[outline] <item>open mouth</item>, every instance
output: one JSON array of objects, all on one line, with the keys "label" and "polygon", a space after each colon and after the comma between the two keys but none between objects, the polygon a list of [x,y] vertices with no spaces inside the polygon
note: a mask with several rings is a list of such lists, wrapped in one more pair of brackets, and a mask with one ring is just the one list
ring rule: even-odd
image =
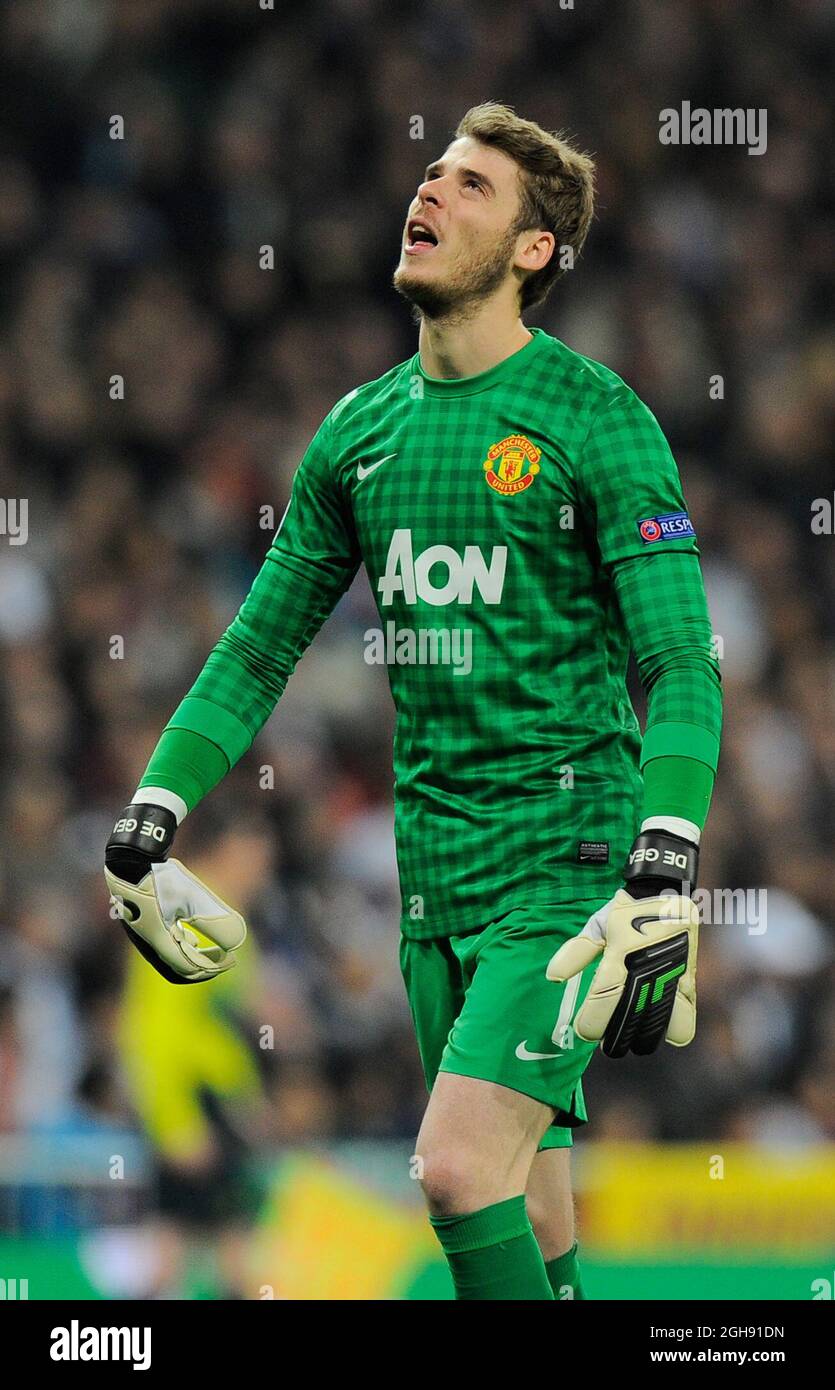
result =
[{"label": "open mouth", "polygon": [[414,219],[409,221],[407,228],[406,245],[405,249],[408,254],[418,254],[427,252],[437,246],[438,238],[434,231],[424,222],[419,219]]}]

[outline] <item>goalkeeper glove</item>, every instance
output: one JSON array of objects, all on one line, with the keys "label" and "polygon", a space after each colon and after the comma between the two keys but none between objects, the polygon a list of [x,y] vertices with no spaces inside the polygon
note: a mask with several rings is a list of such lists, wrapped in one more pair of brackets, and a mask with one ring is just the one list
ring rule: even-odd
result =
[{"label": "goalkeeper glove", "polygon": [[625,867],[626,886],[590,918],[581,932],[557,950],[546,970],[547,979],[562,982],[577,974],[602,955],[588,994],[574,1021],[575,1032],[583,1041],[602,1042],[602,1049],[609,1057],[621,1057],[631,1051],[642,1056],[654,1052],[663,1038],[675,1046],[687,1046],[695,1034],[696,1013],[695,980],[699,922],[698,909],[689,896],[697,876],[698,848],[692,842],[664,830],[651,828],[638,834]]},{"label": "goalkeeper glove", "polygon": [[[166,858],[178,823],[172,811],[147,802],[129,805],[120,816],[105,848],[105,875],[113,905],[131,942],[160,975],[174,985],[206,981],[232,968],[237,962],[233,951],[243,944],[247,931],[244,919],[177,860]],[[204,947],[197,935],[197,930],[213,944]]]}]

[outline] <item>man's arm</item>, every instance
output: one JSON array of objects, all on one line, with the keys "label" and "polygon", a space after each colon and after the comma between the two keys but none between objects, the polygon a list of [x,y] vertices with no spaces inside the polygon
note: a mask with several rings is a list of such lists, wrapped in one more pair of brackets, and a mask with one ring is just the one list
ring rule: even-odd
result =
[{"label": "man's arm", "polygon": [[335,482],[331,418],[326,417],[295,474],[290,502],[263,564],[237,616],[215,646],[196,681],[167,724],[131,803],[120,814],[105,850],[106,880],[126,933],[143,956],[172,984],[204,981],[232,967],[246,931],[242,918],[169,854],[178,823],[244,754],[275,706],[296,663],[356,573],[361,558],[350,516]]},{"label": "man's arm", "polygon": [[579,1037],[601,1042],[608,1056],[652,1053],[663,1038],[679,1047],[691,1041],[695,1031],[695,976],[699,914],[690,896],[696,884],[699,840],[707,815],[718,757],[721,716],[720,680],[693,530],[686,512],[676,465],[653,414],[625,387],[595,417],[577,473],[580,494],[593,517],[601,562],[610,577],[648,699],[648,717],[642,752],[644,791],[640,828],[624,869],[624,886],[548,964],[549,979],[568,979],[603,954],[589,994],[574,1023]]},{"label": "man's arm", "polygon": [[591,516],[602,565],[610,577],[648,701],[647,720],[641,757],[644,791],[641,826],[662,817],[686,823],[685,836],[697,843],[706,820],[718,757],[721,722],[721,676],[715,655],[695,536],[688,517],[676,464],[656,418],[625,385],[598,411],[592,423],[577,467],[580,498]]},{"label": "man's arm", "polygon": [[647,719],[641,757],[644,785],[641,827],[668,819],[682,824],[667,827],[697,843],[707,817],[718,757],[721,722],[721,679],[717,660],[712,649],[712,633],[698,558],[691,554],[659,553],[623,561],[615,569],[613,578],[623,618],[647,700]]}]

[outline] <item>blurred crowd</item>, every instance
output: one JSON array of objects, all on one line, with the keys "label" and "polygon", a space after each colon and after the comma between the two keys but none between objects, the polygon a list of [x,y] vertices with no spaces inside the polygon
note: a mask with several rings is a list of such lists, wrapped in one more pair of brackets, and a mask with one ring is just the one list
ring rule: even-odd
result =
[{"label": "blurred crowd", "polygon": [[[257,0],[6,0],[0,18],[0,497],[29,499],[26,544],[0,543],[0,1134],[143,1127],[118,1040],[128,950],[109,912],[100,863],[108,829],[135,787],[161,729],[245,595],[286,503],[292,472],[321,417],[341,395],[414,352],[415,326],[390,287],[405,211],[424,165],[443,150],[462,111],[490,97],[574,138],[597,157],[600,207],[584,256],[531,321],[620,372],[657,413],[677,456],[700,543],[725,687],[725,742],[703,856],[703,886],[757,894],[757,919],[740,909],[704,926],[700,963],[700,1028],[695,1046],[625,1063],[595,1057],[586,1080],[590,1136],[809,1143],[835,1138],[833,612],[835,539],[811,532],[811,502],[833,494],[833,154],[830,98],[835,12],[828,0],[636,0],[624,5],[546,0],[316,0],[264,9]],[[426,1097],[397,963],[397,893],[391,794],[392,709],[384,672],[364,663],[362,635],[377,617],[362,575],[309,650],[254,748],[182,828],[175,853],[224,884],[250,921],[261,967],[236,1005],[235,1027],[258,1054],[263,1097],[252,1142],[266,1147],[352,1136],[414,1138]],[[660,144],[659,111],[682,102],[768,109],[768,151]]]}]

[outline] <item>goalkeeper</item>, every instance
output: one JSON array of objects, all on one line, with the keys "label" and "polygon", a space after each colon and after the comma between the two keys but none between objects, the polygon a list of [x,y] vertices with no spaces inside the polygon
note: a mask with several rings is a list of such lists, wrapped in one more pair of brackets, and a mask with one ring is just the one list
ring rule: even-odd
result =
[{"label": "goalkeeper", "polygon": [[[168,981],[211,987],[211,977],[230,968],[245,937],[241,916],[169,855],[177,826],[243,755],[275,706],[299,658],[364,561],[378,606],[395,707],[395,822],[402,901],[401,964],[430,1097],[416,1146],[429,1213],[461,1300],[582,1298],[568,1160],[574,1131],[588,1120],[581,1078],[599,1042],[611,1058],[689,1042],[694,1034],[697,917],[690,898],[718,755],[722,703],[695,537],[670,449],[654,416],[620,377],[520,317],[542,301],[583,246],[593,211],[593,162],[569,144],[494,102],[467,112],[447,150],[426,171],[407,214],[394,284],[419,321],[418,353],[340,400],[326,416],[298,466],[287,510],[247,598],[168,724],[107,848],[108,880],[131,940]],[[626,670],[631,648],[648,700],[643,740],[627,693]]]}]

